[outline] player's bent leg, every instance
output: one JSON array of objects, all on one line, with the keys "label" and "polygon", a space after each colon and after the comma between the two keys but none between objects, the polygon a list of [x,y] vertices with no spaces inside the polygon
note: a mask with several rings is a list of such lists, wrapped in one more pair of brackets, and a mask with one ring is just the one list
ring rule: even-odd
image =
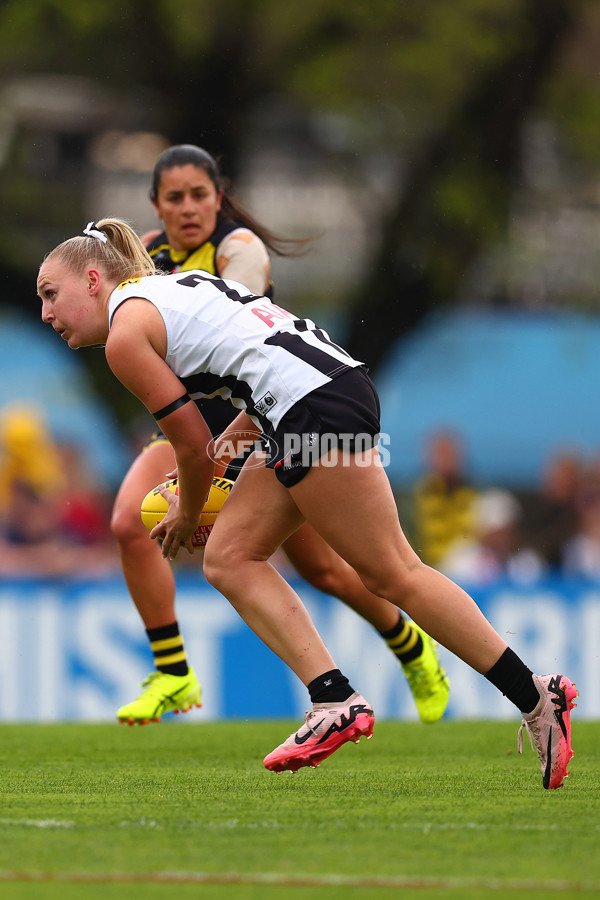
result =
[{"label": "player's bent leg", "polygon": [[283,543],[282,547],[299,574],[315,588],[338,598],[369,622],[386,640],[388,646],[396,656],[407,679],[420,719],[425,723],[434,723],[443,717],[449,698],[449,681],[439,661],[435,642],[415,624],[404,619],[397,606],[369,591],[353,568],[340,557],[320,536],[309,523],[305,523]]},{"label": "player's bent leg", "polygon": [[[385,472],[379,463],[377,450],[356,454],[340,454],[337,464],[317,465],[298,483],[289,490],[299,509],[328,544],[353,567],[369,590],[405,610],[422,629],[482,674],[490,669],[506,649],[506,644],[485,618],[471,597],[443,574],[425,565],[414,552],[401,529],[395,501]],[[361,522],[361,541],[356,540],[356,529],[347,524]]]},{"label": "player's bent leg", "polygon": [[[401,596],[403,606],[428,632],[474,669],[487,677],[521,709],[532,710],[523,713],[523,722],[537,751],[545,788],[559,788],[567,774],[567,765],[572,756],[570,714],[577,693],[574,685],[563,675],[532,676],[532,685],[540,698],[534,708],[519,705],[523,700],[529,670],[507,646],[465,591],[444,576],[421,563],[402,534],[390,488],[384,473],[375,465],[366,468],[349,459],[344,467],[330,468],[326,474],[317,466],[290,491],[299,507],[322,535],[359,573],[370,589],[398,603]],[[361,521],[363,542],[356,548],[349,530],[342,523]],[[498,666],[504,659],[502,680],[498,676]],[[369,556],[377,561],[379,572],[370,564]],[[497,673],[494,679],[488,676],[494,669]],[[518,674],[517,684],[510,679]],[[524,677],[525,685],[518,683]]]},{"label": "player's bent leg", "polygon": [[[325,673],[335,670],[335,665],[297,594],[268,561],[281,542],[300,526],[302,518],[287,490],[279,485],[272,470],[247,468],[243,470],[213,529],[205,549],[204,568],[207,579],[227,597],[242,617],[268,647],[285,662],[307,687]],[[348,700],[314,704],[313,712],[307,714],[305,727],[265,758],[265,766],[275,771],[294,770],[306,765],[316,765],[348,741],[358,740],[361,734],[371,735],[374,719],[370,704],[355,692]]]},{"label": "player's bent leg", "polygon": [[168,442],[160,441],[149,445],[134,461],[123,481],[115,500],[111,521],[111,530],[118,544],[125,579],[132,598],[146,627],[153,628],[167,624],[175,619],[175,581],[170,563],[162,557],[158,543],[149,539],[148,534],[141,521],[140,512],[141,501],[148,491],[166,479],[166,474],[173,469],[175,462],[173,450]]},{"label": "player's bent leg", "polygon": [[119,721],[131,724],[144,724],[158,721],[167,712],[186,712],[193,707],[201,705],[201,691],[194,670],[189,668],[176,617],[175,604],[175,580],[170,563],[162,557],[158,542],[151,540],[141,521],[140,512],[141,501],[148,491],[165,480],[166,476],[175,467],[175,457],[171,445],[163,440],[153,442],[136,458],[124,479],[115,501],[111,523],[113,533],[118,543],[124,575],[130,594],[146,629],[157,668],[143,683],[144,690],[136,699],[120,708],[116,714]]},{"label": "player's bent leg", "polygon": [[205,548],[204,559],[204,572],[208,581],[227,598],[248,625],[272,651],[284,661],[306,685],[321,673],[335,667],[299,596],[268,561],[282,541],[302,523],[302,518],[288,492],[276,480],[273,471],[249,466],[242,470],[228,499],[217,519]]}]

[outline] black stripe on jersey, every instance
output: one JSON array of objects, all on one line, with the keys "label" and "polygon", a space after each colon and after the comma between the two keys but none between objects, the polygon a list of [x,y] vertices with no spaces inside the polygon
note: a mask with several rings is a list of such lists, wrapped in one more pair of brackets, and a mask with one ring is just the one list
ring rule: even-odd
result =
[{"label": "black stripe on jersey", "polygon": [[320,340],[345,356],[351,357],[343,348],[333,342],[322,329],[315,327],[310,328],[306,320],[298,320],[294,322],[295,329],[299,332],[309,332],[315,335]]},{"label": "black stripe on jersey", "polygon": [[308,343],[299,335],[288,332],[277,332],[266,339],[264,343],[280,347],[305,362],[318,371],[330,377],[335,377],[348,368],[346,364],[328,354],[325,349],[322,350]]},{"label": "black stripe on jersey", "polygon": [[192,271],[189,275],[177,279],[177,283],[181,285],[193,288],[202,282],[210,282],[222,292],[231,300],[245,304],[249,303],[262,298],[261,296],[252,294],[242,296],[238,291],[231,287],[222,279],[213,276],[203,275],[198,271]]},{"label": "black stripe on jersey", "polygon": [[201,393],[205,395],[210,395],[223,388],[230,390],[232,398],[241,399],[246,405],[249,410],[253,409],[252,396],[250,387],[246,382],[238,380],[233,375],[223,376],[212,373],[203,372],[188,376],[180,379],[190,394],[197,393]]}]

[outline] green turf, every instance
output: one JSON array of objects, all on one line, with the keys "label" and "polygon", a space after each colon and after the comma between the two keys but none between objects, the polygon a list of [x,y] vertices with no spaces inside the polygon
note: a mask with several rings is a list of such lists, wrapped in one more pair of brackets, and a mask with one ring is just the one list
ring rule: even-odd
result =
[{"label": "green turf", "polygon": [[445,722],[432,726],[392,722],[378,722],[373,740],[345,746],[319,768],[275,775],[264,770],[261,758],[288,734],[294,723],[233,722],[193,725],[172,722],[136,729],[113,725],[0,725],[0,895],[7,900],[164,898],[217,900],[393,897],[454,900],[521,895],[532,899],[600,893],[600,723],[574,723],[575,756],[564,789],[543,791],[538,763],[526,740],[522,758],[516,752],[517,723]]}]

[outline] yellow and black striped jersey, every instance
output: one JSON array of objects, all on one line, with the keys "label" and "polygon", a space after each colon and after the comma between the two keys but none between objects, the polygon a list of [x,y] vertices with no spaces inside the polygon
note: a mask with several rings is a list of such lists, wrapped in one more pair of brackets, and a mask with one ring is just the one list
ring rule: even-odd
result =
[{"label": "yellow and black striped jersey", "polygon": [[[176,251],[169,244],[166,232],[162,232],[147,245],[148,252],[158,269],[171,273],[182,271],[202,270],[211,274],[223,274],[222,260],[217,255],[227,238],[235,233],[235,237],[245,238],[242,256],[246,260],[243,268],[251,281],[248,285],[254,291],[272,299],[274,294],[273,285],[268,276],[269,262],[266,250],[258,237],[248,229],[219,215],[216,228],[209,238],[198,247],[192,250]],[[250,252],[249,241],[261,249],[264,259],[256,260],[256,250]],[[242,280],[241,276],[227,275],[226,277]],[[259,290],[257,286],[260,277],[262,283]],[[259,275],[265,267],[266,273]]]}]

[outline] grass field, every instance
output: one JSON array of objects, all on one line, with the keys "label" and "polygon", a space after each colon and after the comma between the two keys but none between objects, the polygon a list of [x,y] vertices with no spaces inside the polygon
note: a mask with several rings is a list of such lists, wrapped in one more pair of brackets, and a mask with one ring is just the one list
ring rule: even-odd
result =
[{"label": "grass field", "polygon": [[377,722],[373,740],[345,746],[319,768],[275,775],[264,770],[261,759],[298,723],[226,722],[194,725],[171,722],[136,729],[110,725],[0,725],[1,788],[0,819],[0,894],[4,899],[75,900],[142,898],[278,900],[414,897],[420,900],[525,896],[531,900],[550,896],[575,897],[600,893],[600,723],[573,723],[575,756],[570,775],[561,791],[544,792],[537,760],[526,739],[523,757],[516,754],[517,723],[445,722],[433,726],[396,722]]}]

